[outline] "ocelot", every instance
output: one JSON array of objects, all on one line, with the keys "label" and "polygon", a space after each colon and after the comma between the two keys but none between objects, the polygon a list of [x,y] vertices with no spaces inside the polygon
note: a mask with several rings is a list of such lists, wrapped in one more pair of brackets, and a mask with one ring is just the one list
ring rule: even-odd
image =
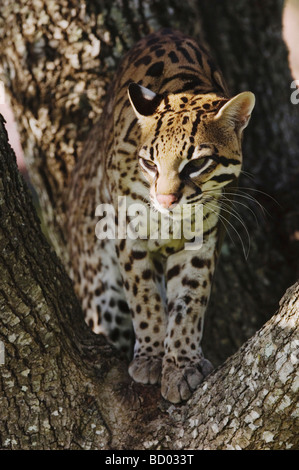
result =
[{"label": "ocelot", "polygon": [[241,170],[242,160],[241,142],[242,132],[247,125],[255,102],[254,94],[246,91],[230,98],[221,74],[214,64],[205,46],[177,31],[164,29],[139,41],[124,57],[107,98],[103,114],[93,129],[80,161],[75,169],[69,199],[68,231],[70,239],[71,274],[88,323],[96,333],[102,333],[121,350],[132,356],[128,372],[134,380],[143,384],[161,383],[161,395],[170,402],[177,403],[187,399],[212,369],[210,362],[204,358],[200,345],[204,320],[221,239],[220,215],[226,188],[237,180]]}]

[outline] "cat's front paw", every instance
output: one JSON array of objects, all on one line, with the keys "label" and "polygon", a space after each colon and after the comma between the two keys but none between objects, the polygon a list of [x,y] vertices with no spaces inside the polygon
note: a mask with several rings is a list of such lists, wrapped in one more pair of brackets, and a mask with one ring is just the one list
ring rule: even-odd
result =
[{"label": "cat's front paw", "polygon": [[193,392],[204,379],[213,369],[212,363],[206,359],[202,357],[196,362],[189,363],[181,368],[166,356],[164,359],[163,365],[161,385],[161,392],[164,399],[176,404],[189,399]]},{"label": "cat's front paw", "polygon": [[159,357],[154,357],[147,356],[143,357],[138,357],[133,359],[129,366],[128,372],[135,382],[145,384],[153,384],[160,383],[161,379],[162,363],[162,359]]}]

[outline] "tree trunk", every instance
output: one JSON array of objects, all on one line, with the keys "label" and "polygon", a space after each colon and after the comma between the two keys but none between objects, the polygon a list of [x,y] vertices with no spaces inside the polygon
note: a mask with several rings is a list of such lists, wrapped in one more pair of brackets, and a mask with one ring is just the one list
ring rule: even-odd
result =
[{"label": "tree trunk", "polygon": [[[127,366],[101,337],[93,335],[85,325],[69,279],[55,254],[42,235],[28,193],[16,169],[1,123],[0,262],[0,338],[5,347],[5,364],[0,366],[1,448],[72,448],[115,449],[125,448],[206,449],[277,449],[298,448],[297,372],[299,284],[289,289],[282,300],[278,314],[269,320],[286,288],[296,281],[298,272],[298,188],[296,184],[298,146],[297,132],[299,121],[298,108],[290,102],[291,78],[287,64],[287,53],[281,37],[281,1],[251,2],[247,0],[236,2],[210,0],[182,2],[166,0],[162,2],[141,0],[138,9],[133,1],[99,2],[60,0],[59,5],[45,2],[43,10],[36,0],[14,3],[4,0],[0,25],[2,77],[9,91],[21,132],[23,148],[29,160],[31,178],[38,191],[43,211],[55,249],[66,266],[65,201],[72,170],[90,129],[101,113],[105,92],[120,57],[140,36],[160,26],[173,26],[195,36],[203,31],[234,93],[249,89],[257,95],[257,106],[245,139],[244,169],[255,177],[252,181],[245,175],[240,185],[252,188],[251,192],[241,190],[235,206],[249,230],[251,247],[247,262],[242,252],[242,245],[227,237],[219,265],[205,328],[204,349],[207,357],[217,365],[223,364],[210,376],[187,404],[175,407],[162,400],[158,388],[133,384],[126,373]],[[250,215],[255,206],[245,199],[252,194],[268,211],[264,219],[258,216],[258,226]],[[247,235],[243,226],[233,221],[242,240]],[[242,346],[267,320],[265,326]]]}]

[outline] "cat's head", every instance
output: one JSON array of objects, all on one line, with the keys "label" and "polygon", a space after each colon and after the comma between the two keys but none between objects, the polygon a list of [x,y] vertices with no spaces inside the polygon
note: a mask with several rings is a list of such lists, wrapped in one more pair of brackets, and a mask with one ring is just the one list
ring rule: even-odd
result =
[{"label": "cat's head", "polygon": [[242,133],[249,121],[255,102],[255,98],[252,92],[243,92],[229,100],[214,94],[195,95],[184,93],[180,94],[160,95],[132,82],[128,90],[130,102],[141,126],[141,138],[137,156],[140,169],[150,186],[150,199],[153,206],[161,212],[172,210],[177,204],[187,204],[204,203],[208,193],[215,192],[238,178],[241,170],[242,160],[242,152],[241,147]]}]

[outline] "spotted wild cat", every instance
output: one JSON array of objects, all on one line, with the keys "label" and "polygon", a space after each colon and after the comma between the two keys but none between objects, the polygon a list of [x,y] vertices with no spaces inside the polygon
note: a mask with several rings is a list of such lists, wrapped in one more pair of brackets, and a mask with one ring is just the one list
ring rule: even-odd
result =
[{"label": "spotted wild cat", "polygon": [[[108,97],[102,117],[93,129],[81,159],[75,169],[69,199],[69,214],[68,227],[72,265],[71,270],[77,294],[81,300],[86,319],[96,333],[103,333],[120,349],[128,352],[133,338],[135,342],[129,372],[134,381],[146,384],[160,383],[163,398],[175,403],[188,399],[194,390],[212,368],[210,362],[204,358],[200,345],[203,329],[203,323],[220,246],[221,230],[219,222],[223,196],[228,185],[235,182],[240,173],[242,161],[241,141],[243,129],[247,126],[254,104],[254,94],[246,91],[230,99],[222,75],[214,65],[205,47],[178,31],[162,30],[139,41],[123,59]],[[175,238],[172,231],[168,238],[136,237],[96,237],[97,207],[113,207],[114,213],[110,221],[120,228],[120,201],[125,201],[127,208],[138,203],[157,214],[172,216],[177,208],[202,206],[202,245],[197,249],[186,249],[187,237]],[[129,224],[129,215],[121,221]]]}]

